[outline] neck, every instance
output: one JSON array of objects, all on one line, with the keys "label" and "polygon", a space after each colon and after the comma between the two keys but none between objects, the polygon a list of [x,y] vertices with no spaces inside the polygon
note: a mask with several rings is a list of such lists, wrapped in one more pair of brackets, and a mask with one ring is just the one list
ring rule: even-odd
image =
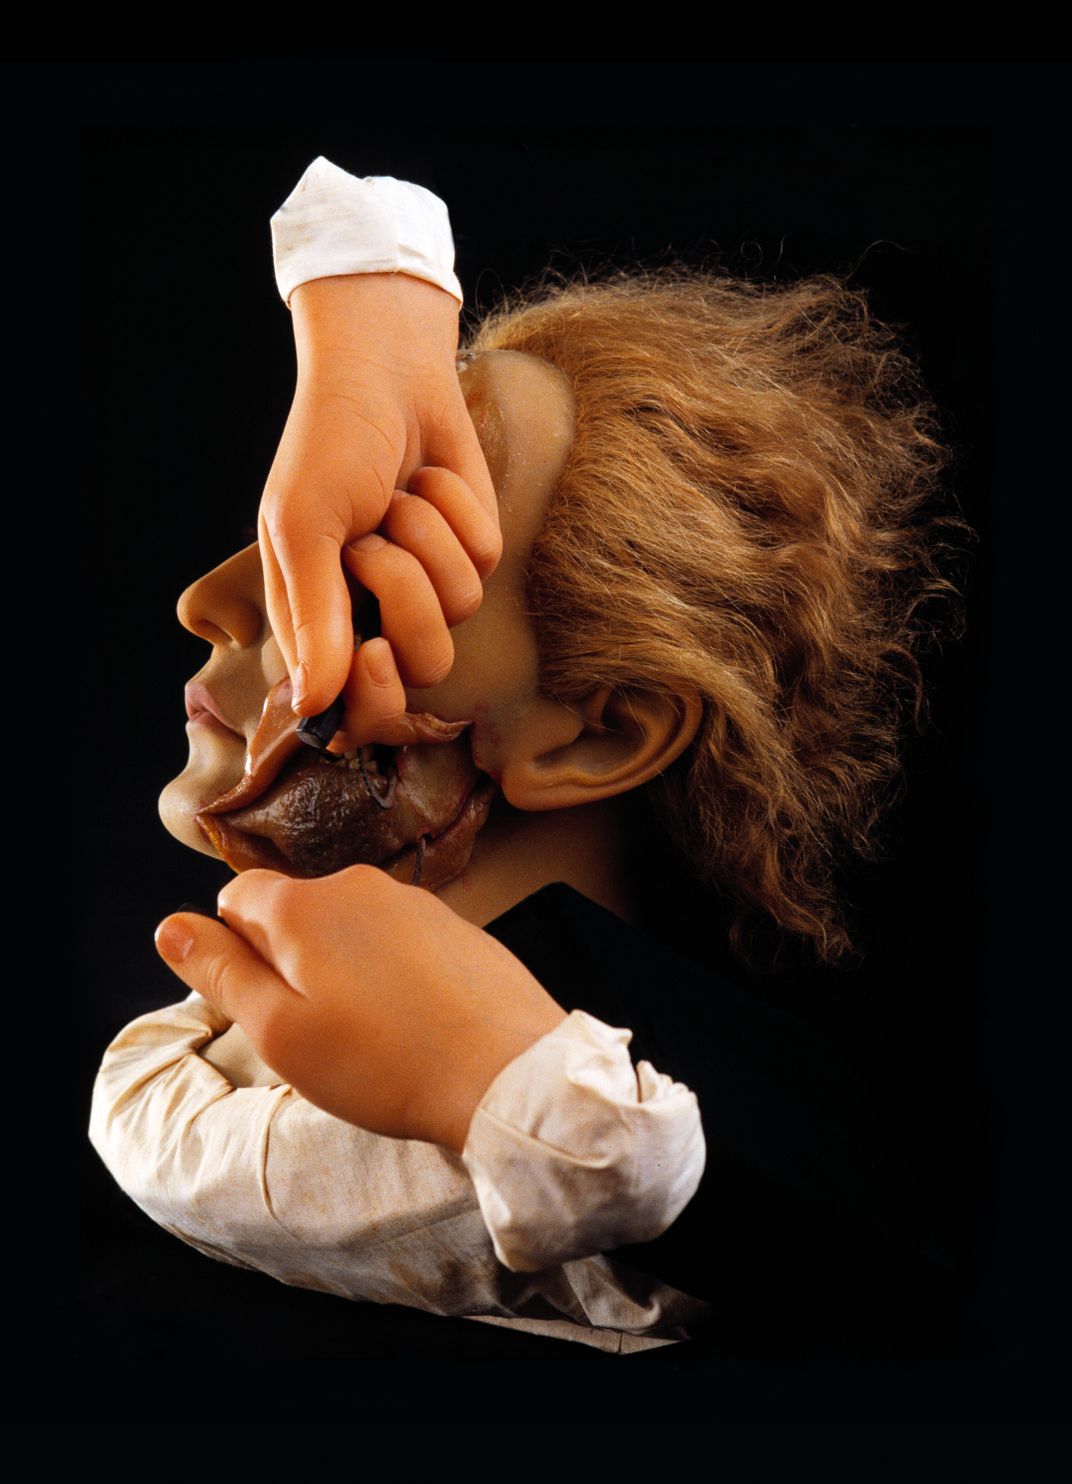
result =
[{"label": "neck", "polygon": [[437,893],[461,918],[482,927],[545,885],[562,881],[627,921],[632,918],[624,864],[627,858],[626,800],[610,799],[586,806],[547,812],[525,812],[514,809],[499,797],[479,837],[467,870]]}]

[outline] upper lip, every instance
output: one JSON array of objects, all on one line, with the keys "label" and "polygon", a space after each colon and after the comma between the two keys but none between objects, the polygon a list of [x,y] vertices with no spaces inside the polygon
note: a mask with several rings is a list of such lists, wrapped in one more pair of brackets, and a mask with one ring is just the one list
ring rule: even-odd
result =
[{"label": "upper lip", "polygon": [[194,680],[185,686],[185,702],[188,718],[192,720],[199,714],[207,712],[244,742],[244,734],[227,717],[215,698],[203,682]]}]

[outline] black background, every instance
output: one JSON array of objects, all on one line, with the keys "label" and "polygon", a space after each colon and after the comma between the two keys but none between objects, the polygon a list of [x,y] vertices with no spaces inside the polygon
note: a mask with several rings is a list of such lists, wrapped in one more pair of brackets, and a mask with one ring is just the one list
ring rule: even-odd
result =
[{"label": "black background", "polygon": [[[62,587],[76,596],[54,652],[81,673],[74,783],[83,832],[75,882],[75,998],[83,1024],[65,1137],[79,1163],[81,1280],[70,1307],[87,1376],[134,1364],[125,1384],[150,1386],[145,1369],[222,1350],[239,1361],[340,1359],[326,1377],[360,1376],[368,1394],[405,1408],[411,1383],[510,1389],[583,1372],[582,1385],[686,1400],[701,1389],[738,1417],[780,1410],[823,1418],[849,1403],[857,1416],[979,1417],[1047,1406],[1051,1235],[1044,1060],[1054,988],[1024,952],[1043,937],[1039,858],[1015,832],[1030,808],[1009,775],[1023,769],[1023,730],[1043,731],[1037,712],[1009,719],[1009,686],[1037,695],[1021,614],[1034,597],[1024,546],[1036,541],[1050,486],[1031,465],[1050,334],[1034,274],[1045,270],[1053,68],[1039,64],[513,63],[370,53],[360,58],[9,67],[32,95],[49,97],[47,214],[57,223],[44,269],[59,328],[51,340],[64,428],[37,442],[37,465],[75,494],[63,515]],[[427,185],[449,203],[467,304],[484,307],[547,263],[660,261],[667,254],[769,279],[850,268],[880,317],[904,325],[956,455],[949,482],[979,537],[968,583],[968,638],[931,664],[934,730],[909,750],[909,789],[890,826],[888,860],[851,884],[867,955],[859,990],[889,1018],[891,1060],[905,1046],[904,1115],[957,1222],[965,1280],[962,1320],[948,1350],[895,1361],[879,1356],[609,1358],[464,1322],[349,1305],[214,1265],[156,1229],[114,1187],[85,1140],[89,1088],[102,1045],[125,1020],[176,993],[151,944],[153,924],[184,899],[210,902],[227,873],[171,841],[156,818],[155,795],[185,760],[181,684],[203,663],[202,646],[174,621],[178,591],[245,541],[288,404],[292,365],[289,318],[274,289],[267,220],[318,153],[357,174],[391,174]],[[61,507],[46,480],[41,516]]]}]

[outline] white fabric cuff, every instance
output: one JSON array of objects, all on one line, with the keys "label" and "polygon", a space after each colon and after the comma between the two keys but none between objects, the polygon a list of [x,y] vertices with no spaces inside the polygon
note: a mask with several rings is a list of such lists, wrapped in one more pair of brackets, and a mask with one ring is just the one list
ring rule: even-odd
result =
[{"label": "white fabric cuff", "polygon": [[513,1272],[530,1272],[658,1236],[671,1225],[695,1193],[703,1173],[706,1151],[697,1098],[689,1089],[642,1061],[635,1069],[627,1050],[633,1032],[610,1027],[582,1011],[575,1011],[503,1070],[490,1086],[472,1120],[463,1154],[498,1259]]},{"label": "white fabric cuff", "polygon": [[454,269],[454,247],[447,207],[436,195],[421,186],[387,177],[357,178],[320,156],[308,168],[295,188],[271,220],[275,272],[278,290],[286,303],[297,286],[317,278],[360,273],[401,272],[432,282],[462,302],[463,294]]}]

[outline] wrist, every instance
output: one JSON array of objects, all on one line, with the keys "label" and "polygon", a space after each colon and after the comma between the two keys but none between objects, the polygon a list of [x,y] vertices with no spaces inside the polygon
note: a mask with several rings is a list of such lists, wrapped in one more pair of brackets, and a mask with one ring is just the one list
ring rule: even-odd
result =
[{"label": "wrist", "polygon": [[336,366],[341,358],[365,357],[388,369],[396,369],[400,363],[450,363],[457,349],[460,306],[452,296],[433,284],[401,272],[337,276],[312,280],[295,289],[291,301],[296,351],[300,370],[314,373]]},{"label": "wrist", "polygon": [[519,1023],[476,1026],[468,1037],[463,1052],[455,1063],[456,1075],[448,1096],[439,1100],[435,1111],[439,1127],[436,1141],[460,1155],[465,1146],[474,1115],[494,1081],[509,1065],[565,1020],[567,1016],[562,1007],[548,997],[546,1005],[538,1007]]}]

